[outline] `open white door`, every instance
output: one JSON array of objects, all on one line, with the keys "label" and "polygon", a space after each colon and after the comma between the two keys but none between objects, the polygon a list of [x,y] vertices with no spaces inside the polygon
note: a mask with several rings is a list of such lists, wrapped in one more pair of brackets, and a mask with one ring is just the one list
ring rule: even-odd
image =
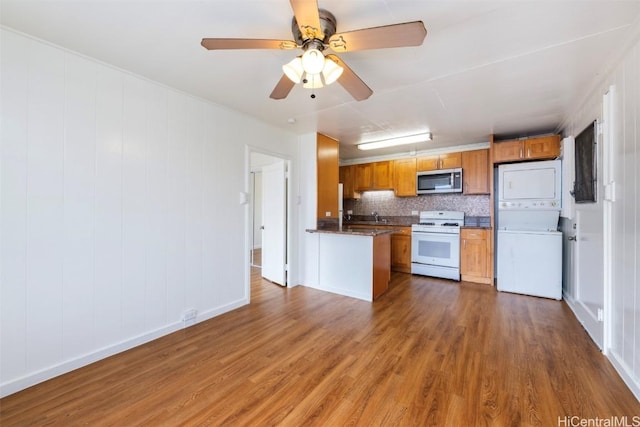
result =
[{"label": "open white door", "polygon": [[597,201],[590,203],[575,203],[575,257],[574,261],[575,277],[575,301],[578,305],[577,316],[589,334],[600,348],[604,349],[604,300],[605,296],[604,283],[604,247],[605,243],[604,228],[603,178],[602,167],[602,141],[595,125],[588,125],[586,132],[587,138],[580,139],[582,133],[576,137],[576,147],[581,143],[587,145],[587,150],[592,150],[597,163],[596,171],[597,175],[595,196]]},{"label": "open white door", "polygon": [[262,167],[263,226],[262,247],[262,278],[286,287],[286,178],[285,163],[282,159],[275,163]]}]

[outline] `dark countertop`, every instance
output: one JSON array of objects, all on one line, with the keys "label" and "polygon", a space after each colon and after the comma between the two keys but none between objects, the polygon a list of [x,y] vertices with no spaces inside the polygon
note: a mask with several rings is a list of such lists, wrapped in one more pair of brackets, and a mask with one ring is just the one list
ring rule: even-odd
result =
[{"label": "dark countertop", "polygon": [[419,218],[416,216],[381,216],[377,222],[370,216],[366,216],[354,215],[351,220],[344,220],[343,223],[344,226],[353,225],[361,225],[384,226],[410,226],[419,222]]},{"label": "dark countertop", "polygon": [[351,228],[347,226],[343,226],[341,230],[337,227],[329,227],[321,229],[307,229],[306,231],[310,233],[338,234],[343,235],[348,235],[369,236],[374,237],[380,235],[393,233],[395,230],[387,228]]},{"label": "dark countertop", "polygon": [[[388,226],[405,227],[410,227],[411,225],[419,223],[419,216],[381,216],[377,222],[370,215],[353,215],[350,220],[343,220],[343,229],[351,225],[358,226],[371,226],[372,228]],[[463,227],[466,228],[489,229],[491,228],[489,216],[466,216]],[[337,229],[337,219],[319,222],[319,229]]]}]

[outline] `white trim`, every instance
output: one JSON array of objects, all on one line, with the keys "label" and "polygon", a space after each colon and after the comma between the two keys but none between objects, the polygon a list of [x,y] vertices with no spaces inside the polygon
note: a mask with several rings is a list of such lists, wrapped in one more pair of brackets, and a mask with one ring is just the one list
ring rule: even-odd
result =
[{"label": "white trim", "polygon": [[609,200],[610,195],[607,190],[609,186],[613,184],[613,166],[612,162],[614,146],[614,124],[615,86],[611,85],[603,96],[602,113],[602,140],[603,158],[602,162],[604,191],[603,198],[603,263],[603,290],[604,294],[603,303],[604,316],[603,321],[603,353],[609,356],[611,352],[613,316],[612,314],[613,302],[613,207],[614,200]]},{"label": "white trim", "polygon": [[603,352],[603,348],[599,345],[601,337],[595,337],[592,333],[592,328],[585,327],[585,323],[584,319],[593,318],[589,310],[583,307],[583,306],[579,301],[577,302],[567,294],[568,293],[563,292],[563,298],[564,300],[572,311],[577,319],[583,327],[583,328],[591,338],[595,345]]},{"label": "white trim", "polygon": [[[166,326],[157,329],[100,349],[90,353],[63,362],[35,372],[25,376],[8,381],[0,385],[0,398],[7,396],[37,384],[80,368],[114,355],[131,349],[159,338],[180,330],[184,328],[184,324],[181,319]],[[194,324],[196,324],[233,310],[248,304],[249,302],[248,298],[242,298],[224,306],[199,313],[196,318]]]},{"label": "white trim", "polygon": [[629,368],[618,354],[612,351],[607,354],[607,357],[614,367],[617,372],[620,376],[624,382],[634,395],[639,402],[640,400],[640,386],[637,381],[635,381]]}]

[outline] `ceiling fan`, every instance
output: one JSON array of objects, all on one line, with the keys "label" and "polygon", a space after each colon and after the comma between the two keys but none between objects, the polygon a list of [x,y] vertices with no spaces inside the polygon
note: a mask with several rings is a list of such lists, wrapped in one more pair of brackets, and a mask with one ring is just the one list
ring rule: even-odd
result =
[{"label": "ceiling fan", "polygon": [[289,0],[294,14],[292,22],[292,30],[295,41],[288,40],[224,38],[203,38],[201,45],[209,50],[232,49],[302,49],[304,53],[283,66],[284,74],[270,95],[271,99],[285,99],[296,83],[302,82],[305,88],[318,88],[337,81],[358,101],[369,98],[373,92],[339,57],[333,54],[323,54],[324,50],[329,49],[337,53],[371,49],[417,46],[422,44],[427,32],[422,21],[417,21],[336,33],[336,19],[331,12],[318,8],[317,0]]}]

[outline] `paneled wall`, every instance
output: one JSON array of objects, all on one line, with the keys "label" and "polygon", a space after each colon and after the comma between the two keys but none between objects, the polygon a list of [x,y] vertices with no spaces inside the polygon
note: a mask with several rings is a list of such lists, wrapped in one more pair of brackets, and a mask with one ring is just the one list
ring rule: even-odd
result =
[{"label": "paneled wall", "polygon": [[[605,78],[583,106],[576,110],[568,122],[564,134],[569,135],[577,135],[594,118],[602,118],[603,94],[613,86],[613,108],[614,112],[612,157],[611,162],[612,180],[615,184],[615,201],[611,203],[611,241],[612,245],[611,268],[612,273],[610,326],[611,336],[609,344],[605,350],[612,361],[625,380],[640,400],[640,170],[640,43],[637,36],[640,32],[636,25],[636,42],[625,55],[620,64]],[[600,155],[610,148],[603,146]],[[602,168],[602,157],[598,166]],[[599,179],[604,179],[599,173]]]},{"label": "paneled wall", "polygon": [[186,309],[197,308],[199,321],[248,303],[248,243],[246,225],[248,206],[239,203],[239,193],[249,189],[247,144],[294,159],[297,153],[296,137],[242,115],[69,52],[3,29],[1,34],[2,112],[0,195],[0,344],[0,390],[1,396],[183,327],[180,316]]}]

